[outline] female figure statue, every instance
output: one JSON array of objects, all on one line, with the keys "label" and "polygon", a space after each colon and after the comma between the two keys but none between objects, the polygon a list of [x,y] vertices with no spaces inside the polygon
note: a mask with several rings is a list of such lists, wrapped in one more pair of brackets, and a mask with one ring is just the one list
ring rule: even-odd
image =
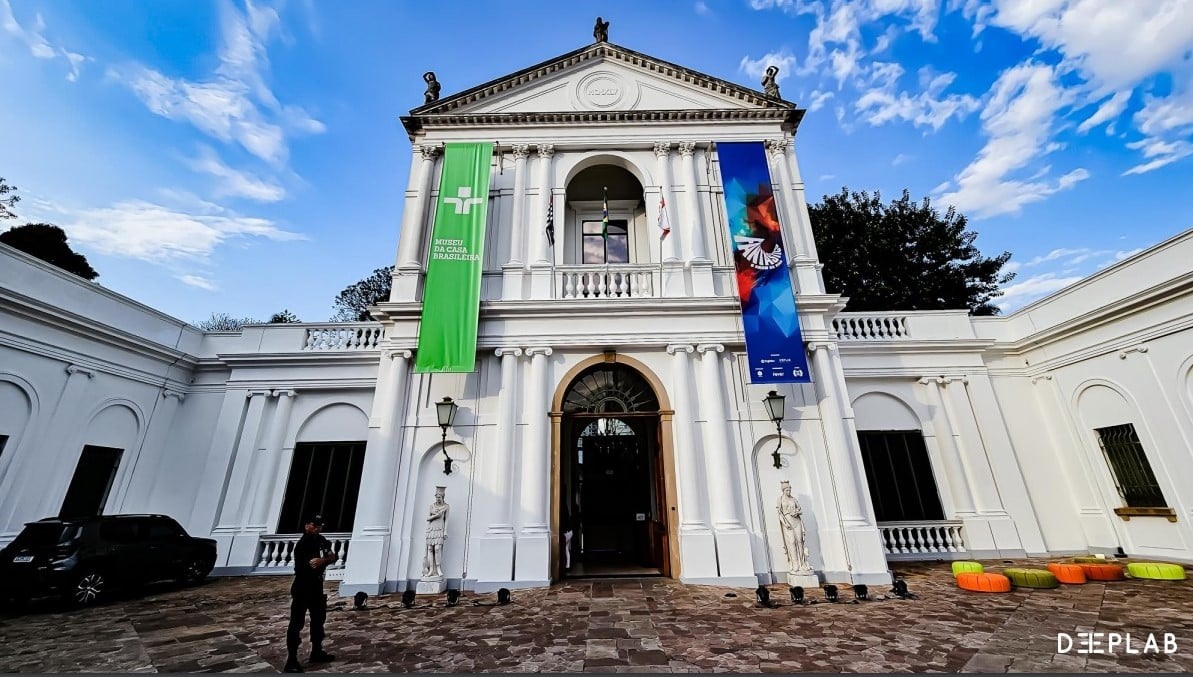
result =
[{"label": "female figure statue", "polygon": [[441,85],[437,80],[434,72],[429,71],[424,74],[423,79],[427,84],[427,88],[424,94],[425,103],[432,103],[439,99],[441,89]]},{"label": "female figure statue", "polygon": [[766,95],[777,99],[780,98],[779,88],[777,84],[777,76],[780,69],[776,66],[772,65],[767,67],[765,72],[765,76],[762,81],[763,90]]},{"label": "female figure statue", "polygon": [[802,509],[798,502],[793,496],[789,482],[785,480],[781,482],[782,494],[777,503],[777,510],[779,514],[785,552],[789,563],[789,573],[807,573],[812,571],[809,553],[806,542],[806,534],[802,519]]},{"label": "female figure statue", "polygon": [[449,506],[444,500],[445,492],[445,486],[436,486],[435,499],[431,506],[427,519],[426,538],[426,549],[423,566],[423,578],[442,578],[442,554],[443,544],[446,537],[446,528]]}]

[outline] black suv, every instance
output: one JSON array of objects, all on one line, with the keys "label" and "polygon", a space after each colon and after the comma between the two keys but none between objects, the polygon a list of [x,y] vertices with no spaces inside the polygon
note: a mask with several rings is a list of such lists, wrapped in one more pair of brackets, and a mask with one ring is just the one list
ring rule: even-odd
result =
[{"label": "black suv", "polygon": [[25,600],[35,596],[58,594],[70,602],[80,605],[95,604],[114,588],[167,579],[194,582],[202,581],[211,571],[216,559],[216,541],[192,537],[172,518],[162,515],[110,515],[75,519],[49,518],[27,524],[15,540],[0,552],[0,599]]}]

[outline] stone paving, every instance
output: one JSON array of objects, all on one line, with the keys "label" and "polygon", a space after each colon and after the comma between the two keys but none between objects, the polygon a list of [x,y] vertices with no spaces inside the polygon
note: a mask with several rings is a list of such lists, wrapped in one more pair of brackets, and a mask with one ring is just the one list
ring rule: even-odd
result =
[{"label": "stone paving", "polygon": [[[446,608],[443,598],[420,598],[415,609],[403,609],[396,595],[370,597],[367,610],[352,611],[350,601],[333,598],[327,621],[327,649],[338,656],[335,663],[307,668],[341,672],[517,671],[522,672],[1041,672],[1193,672],[1193,582],[1127,581],[997,594],[969,593],[956,589],[947,563],[894,565],[917,599],[791,606],[785,585],[769,586],[778,608],[758,608],[752,590],[683,585],[667,579],[623,579],[567,582],[547,589],[515,591],[510,606],[494,606],[495,595],[464,594],[458,607]],[[288,612],[288,577],[221,578],[193,588],[155,587],[92,609],[70,610],[43,603],[18,616],[0,616],[0,671],[59,672],[274,672],[285,662],[284,635]],[[1076,654],[1057,655],[1057,632],[1129,632],[1137,649],[1150,633],[1174,633],[1178,648],[1176,654]],[[1017,560],[1014,564],[1041,566],[1041,561]],[[853,595],[842,585],[842,600]]]}]

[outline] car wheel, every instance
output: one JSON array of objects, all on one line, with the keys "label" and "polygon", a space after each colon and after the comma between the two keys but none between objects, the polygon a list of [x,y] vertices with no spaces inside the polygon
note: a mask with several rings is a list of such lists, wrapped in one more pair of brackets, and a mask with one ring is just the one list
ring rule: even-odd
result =
[{"label": "car wheel", "polygon": [[108,582],[106,577],[98,571],[88,571],[79,576],[68,592],[69,600],[79,606],[87,606],[95,604],[107,595]]},{"label": "car wheel", "polygon": [[212,567],[202,560],[195,559],[188,561],[183,568],[182,582],[196,584],[201,582],[208,576],[211,571]]}]

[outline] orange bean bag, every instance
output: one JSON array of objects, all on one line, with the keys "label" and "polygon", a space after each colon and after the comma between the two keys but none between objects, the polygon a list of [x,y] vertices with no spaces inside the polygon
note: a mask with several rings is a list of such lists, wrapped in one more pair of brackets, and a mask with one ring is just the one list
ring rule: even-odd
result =
[{"label": "orange bean bag", "polygon": [[1115,564],[1102,564],[1084,563],[1079,565],[1088,580],[1105,581],[1110,581],[1125,580],[1124,570],[1122,566]]},{"label": "orange bean bag", "polygon": [[1059,582],[1063,584],[1083,584],[1087,582],[1086,576],[1081,566],[1076,564],[1060,563],[1049,563],[1046,568],[1054,574]]},{"label": "orange bean bag", "polygon": [[961,572],[956,577],[957,586],[967,591],[998,593],[1011,592],[1011,582],[1007,577],[1001,574],[991,573]]}]

